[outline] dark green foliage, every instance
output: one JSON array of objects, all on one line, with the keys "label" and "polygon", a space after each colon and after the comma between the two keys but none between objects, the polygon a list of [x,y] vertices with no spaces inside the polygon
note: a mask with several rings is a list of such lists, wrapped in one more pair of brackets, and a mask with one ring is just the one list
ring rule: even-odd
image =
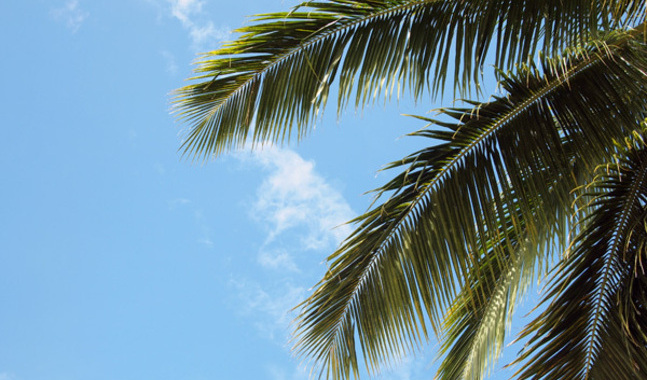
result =
[{"label": "dark green foliage", "polygon": [[[426,91],[436,96],[450,79],[458,95],[476,88],[487,58],[495,61],[502,94],[486,102],[464,101],[465,107],[443,108],[435,119],[421,118],[430,125],[412,135],[430,140],[430,146],[388,166],[403,171],[377,191],[377,205],[355,220],[356,230],[329,258],[329,271],[301,306],[295,333],[295,351],[305,358],[322,378],[343,379],[359,376],[359,363],[365,362],[371,374],[427,343],[432,333],[441,338],[443,360],[437,377],[441,379],[482,379],[499,356],[516,302],[528,286],[552,272],[545,311],[522,332],[530,341],[518,358],[520,379],[639,379],[647,377],[647,278],[644,271],[647,243],[647,151],[642,141],[647,113],[647,46],[645,42],[645,3],[632,1],[559,0],[333,1],[307,2],[292,11],[258,16],[255,24],[241,29],[241,37],[218,51],[205,54],[197,69],[196,83],[178,90],[175,100],[179,117],[190,125],[183,153],[204,159],[244,143],[281,142],[293,136],[304,137],[327,101],[332,82],[339,83],[338,110],[351,103],[359,107],[379,97],[410,91],[416,99]],[[556,257],[560,265],[550,267]]]}]

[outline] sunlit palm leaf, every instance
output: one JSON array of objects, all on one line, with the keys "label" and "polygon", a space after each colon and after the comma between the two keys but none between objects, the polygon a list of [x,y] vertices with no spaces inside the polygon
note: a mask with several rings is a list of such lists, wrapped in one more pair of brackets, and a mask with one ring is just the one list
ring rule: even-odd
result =
[{"label": "sunlit palm leaf", "polygon": [[[535,278],[532,271],[539,265],[536,261],[542,257],[535,254],[537,249],[523,247],[523,242],[515,241],[512,245],[517,249],[502,260],[491,253],[486,253],[475,267],[475,274],[468,279],[464,288],[454,302],[445,320],[444,330],[446,335],[440,352],[446,356],[438,371],[437,379],[479,379],[488,372],[489,365],[498,358],[505,338],[505,331],[514,309],[516,298],[522,294],[530,281]],[[514,231],[510,230],[507,235],[514,236]]]},{"label": "sunlit palm leaf", "polygon": [[340,108],[351,99],[360,106],[379,94],[387,95],[408,86],[417,97],[426,89],[436,92],[443,87],[453,65],[453,86],[462,92],[476,82],[488,52],[495,50],[497,63],[503,66],[528,59],[542,40],[545,52],[553,52],[562,46],[575,44],[580,37],[623,20],[630,21],[639,14],[640,8],[635,1],[547,0],[487,0],[473,1],[451,0],[332,0],[306,2],[292,12],[260,15],[251,26],[238,29],[242,37],[219,50],[205,54],[198,63],[196,82],[177,90],[174,104],[179,118],[191,125],[182,148],[186,154],[205,158],[246,142],[282,141],[294,135],[301,137],[308,131],[317,115],[326,102],[331,84],[338,79]]},{"label": "sunlit palm leaf", "polygon": [[[383,204],[358,219],[359,227],[344,245],[330,258],[331,268],[314,293],[304,304],[297,331],[298,351],[311,357],[327,376],[338,379],[357,371],[355,347],[360,347],[371,372],[376,372],[382,362],[389,362],[427,338],[426,319],[430,318],[433,327],[439,326],[439,316],[455,296],[459,278],[469,278],[478,262],[477,252],[492,251],[492,260],[505,260],[506,252],[514,251],[513,240],[500,228],[502,221],[509,221],[516,236],[523,236],[531,242],[528,246],[537,247],[540,241],[564,241],[567,230],[556,236],[549,235],[553,230],[555,202],[563,209],[570,209],[572,202],[572,157],[576,157],[578,168],[597,162],[613,152],[613,142],[629,134],[643,117],[647,63],[644,46],[628,34],[618,33],[560,60],[567,63],[564,70],[552,60],[544,60],[545,74],[534,68],[522,68],[518,74],[504,78],[502,85],[508,94],[489,103],[475,104],[472,110],[448,109],[443,114],[461,120],[456,124],[436,122],[439,127],[448,127],[447,131],[429,130],[419,133],[442,142],[405,160],[411,168],[381,190],[399,190]],[[563,152],[564,137],[578,150],[572,156]],[[507,242],[504,247],[492,242]],[[478,242],[488,242],[485,248]]]},{"label": "sunlit palm leaf", "polygon": [[[514,241],[510,244],[504,239],[488,243],[515,248],[502,257],[489,252],[481,255],[479,261],[472,270],[473,274],[466,279],[462,290],[454,301],[445,318],[443,329],[442,346],[439,354],[445,357],[438,371],[437,380],[461,379],[470,380],[483,378],[489,371],[501,352],[517,301],[523,295],[530,284],[539,280],[551,261],[549,252],[562,251],[562,247],[556,246],[547,240],[538,241],[539,247],[528,246],[534,243],[523,235],[517,237],[517,232],[523,229],[523,215],[516,218],[522,223],[522,228],[511,226],[509,220],[505,227],[509,230],[503,235]],[[549,223],[537,225],[537,229],[548,228],[553,231],[541,231],[538,236],[560,236],[560,231],[568,231],[571,213],[564,209],[559,199],[543,199],[544,208],[555,206],[554,213],[545,213],[553,218]],[[583,176],[576,173],[583,173],[585,177],[587,172],[572,168],[574,178]],[[584,178],[577,178],[572,184],[584,182]],[[562,177],[556,181],[565,181]],[[560,244],[559,240],[552,243]]]},{"label": "sunlit palm leaf", "polygon": [[520,371],[520,379],[644,379],[647,374],[647,355],[645,334],[644,274],[639,266],[643,259],[645,239],[644,226],[647,209],[647,149],[641,147],[622,156],[619,162],[602,169],[599,178],[587,187],[585,196],[594,198],[587,207],[593,210],[581,223],[581,233],[574,239],[572,251],[566,256],[555,277],[551,291],[545,297],[552,300],[546,310],[524,331],[523,336],[532,335],[528,346],[519,361],[528,360]]}]

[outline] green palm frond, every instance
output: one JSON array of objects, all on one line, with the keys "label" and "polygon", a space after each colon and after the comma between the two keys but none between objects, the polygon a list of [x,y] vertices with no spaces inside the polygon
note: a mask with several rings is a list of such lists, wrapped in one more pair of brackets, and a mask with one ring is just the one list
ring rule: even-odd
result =
[{"label": "green palm frond", "polygon": [[542,41],[544,53],[553,53],[562,47],[580,42],[582,37],[621,23],[629,22],[641,14],[636,1],[544,0],[489,0],[473,1],[451,0],[331,0],[306,2],[291,12],[259,15],[252,25],[239,29],[240,37],[219,50],[204,54],[198,63],[193,83],[175,91],[174,105],[178,118],[190,126],[181,149],[188,155],[205,158],[246,142],[283,141],[294,135],[300,137],[307,133],[317,115],[326,103],[332,82],[339,82],[339,110],[353,98],[357,107],[381,94],[389,94],[409,87],[417,98],[426,88],[435,93],[442,89],[453,65],[453,86],[462,93],[475,84],[488,52],[494,49],[497,65],[509,67],[516,62],[527,60]]},{"label": "green palm frond", "polygon": [[608,317],[605,321],[605,330],[600,338],[601,345],[590,372],[589,379],[614,379],[623,380],[627,379],[638,380],[647,378],[647,351],[644,345],[637,345],[629,341],[624,333],[619,309],[611,308]]},{"label": "green palm frond", "polygon": [[601,173],[586,189],[584,196],[593,199],[587,207],[592,210],[580,223],[581,231],[573,242],[573,246],[556,273],[551,290],[546,296],[546,300],[552,300],[544,312],[526,328],[521,336],[532,336],[519,361],[527,360],[520,372],[520,379],[644,379],[647,374],[647,340],[645,336],[644,272],[640,266],[644,257],[643,248],[647,238],[644,231],[647,211],[647,149],[643,146],[621,155],[620,161],[602,168]]},{"label": "green palm frond", "polygon": [[[356,346],[361,349],[370,373],[376,372],[382,363],[389,363],[403,353],[411,351],[428,337],[427,320],[436,331],[441,323],[441,316],[457,295],[464,279],[473,278],[481,264],[478,252],[488,252],[488,259],[506,264],[495,271],[508,274],[517,263],[509,256],[519,248],[514,241],[523,236],[525,247],[537,249],[547,241],[565,242],[568,232],[562,228],[564,210],[570,210],[573,199],[571,191],[577,184],[573,171],[592,172],[591,163],[600,162],[615,152],[614,143],[630,134],[644,117],[644,101],[646,97],[647,49],[629,33],[610,34],[557,60],[543,59],[543,70],[523,66],[515,75],[503,75],[502,87],[508,94],[487,103],[474,103],[471,109],[445,109],[441,113],[457,122],[432,121],[438,129],[417,133],[440,142],[393,166],[408,165],[404,173],[383,187],[380,192],[395,192],[384,203],[358,218],[356,232],[329,258],[330,270],[304,305],[297,323],[297,351],[311,358],[326,376],[338,380],[357,372]],[[495,281],[486,286],[485,291],[513,292],[517,282],[504,280],[499,291]],[[481,345],[487,351],[499,341],[498,337]],[[476,277],[474,281],[485,281],[484,274]],[[568,141],[569,151],[565,152],[564,141]]]},{"label": "green palm frond", "polygon": [[[536,278],[535,269],[541,266],[541,256],[537,255],[538,249],[525,247],[523,239],[517,239],[512,245],[517,249],[510,253],[502,260],[492,253],[485,253],[474,268],[475,274],[468,279],[461,293],[457,296],[444,321],[445,334],[440,354],[445,356],[440,366],[437,378],[445,380],[454,379],[481,379],[500,354],[510,320],[518,297],[522,295],[531,281]],[[512,229],[506,234],[515,236]],[[501,244],[507,244],[504,240]]]},{"label": "green palm frond", "polygon": [[[541,229],[549,227],[549,231],[540,231],[539,236],[557,236],[562,238],[555,241],[540,240],[537,248],[528,245],[533,243],[524,236],[517,236],[516,231],[523,231],[523,227],[515,229],[508,223],[508,236],[514,240],[512,246],[515,250],[507,252],[503,260],[489,252],[482,255],[473,269],[474,274],[464,280],[463,289],[455,299],[444,320],[442,343],[440,354],[443,360],[438,371],[437,380],[462,379],[481,379],[489,373],[500,354],[515,310],[517,300],[522,297],[530,284],[541,280],[550,267],[556,253],[565,250],[563,232],[571,230],[572,211],[565,207],[560,193],[554,190],[548,194],[558,198],[543,198],[542,208],[554,208],[553,212],[545,213],[555,218],[545,223],[538,223],[535,227]],[[585,183],[591,179],[586,166],[572,166],[572,184]],[[563,146],[568,162],[576,163],[576,144],[572,141],[564,140]],[[506,241],[495,241],[489,243],[505,245]],[[554,181],[563,182],[563,178],[557,177]],[[518,220],[523,223],[523,216],[519,215]],[[529,183],[536,182],[530,177]],[[532,176],[539,172],[531,172]],[[558,183],[546,186],[552,187]]]},{"label": "green palm frond", "polygon": [[[563,247],[555,246],[565,241],[552,242],[547,240],[531,241],[525,235],[517,236],[518,231],[525,231],[523,215],[518,215],[517,219],[522,225],[515,228],[509,220],[505,226],[509,231],[502,235],[514,241],[510,244],[503,239],[488,243],[515,248],[502,257],[489,251],[480,255],[478,263],[472,269],[473,274],[464,281],[463,289],[454,300],[444,320],[442,346],[439,355],[444,357],[439,369],[437,380],[480,379],[487,375],[500,354],[513,316],[517,300],[523,296],[530,284],[541,279],[552,261],[551,255],[546,253],[563,251]],[[553,212],[547,213],[554,219],[532,227],[541,229],[549,227],[550,231],[539,231],[538,236],[560,236],[562,231],[569,231],[570,225],[571,213],[564,209],[562,200],[545,198],[543,202],[542,208],[554,207]],[[572,173],[575,183],[584,183],[587,172],[573,166]],[[566,154],[573,159],[571,143],[565,141],[564,145]],[[557,197],[563,196],[554,191],[552,194]],[[528,179],[529,184],[536,181]],[[531,245],[539,243],[537,247]]]}]

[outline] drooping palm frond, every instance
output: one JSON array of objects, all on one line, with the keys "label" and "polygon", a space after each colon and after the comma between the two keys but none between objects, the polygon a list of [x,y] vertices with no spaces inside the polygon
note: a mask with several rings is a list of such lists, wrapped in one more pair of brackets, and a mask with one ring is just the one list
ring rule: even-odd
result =
[{"label": "drooping palm frond", "polygon": [[[479,252],[488,252],[488,259],[505,263],[516,249],[515,239],[522,237],[530,242],[523,246],[539,248],[542,241],[564,241],[568,232],[550,226],[560,222],[554,212],[571,208],[574,166],[584,170],[614,152],[613,143],[630,134],[644,117],[644,99],[647,95],[647,48],[630,33],[615,33],[558,60],[543,59],[544,70],[524,66],[516,74],[503,77],[502,87],[508,94],[487,103],[474,103],[474,109],[446,109],[442,113],[458,122],[433,121],[440,130],[429,129],[418,133],[441,142],[403,160],[409,166],[405,172],[382,188],[384,192],[395,191],[391,198],[359,218],[357,231],[329,258],[330,269],[313,294],[305,303],[297,323],[297,351],[311,358],[326,376],[335,379],[347,378],[357,371],[356,347],[361,350],[370,372],[376,372],[381,364],[390,362],[404,352],[409,352],[428,337],[427,317],[435,330],[440,326],[441,316],[457,294],[463,278],[473,278],[480,261]],[[564,140],[568,141],[574,152],[565,154]],[[496,281],[486,286],[491,291]]]},{"label": "drooping palm frond", "polygon": [[[483,254],[473,270],[474,274],[466,281],[463,289],[455,299],[445,319],[443,329],[443,342],[440,352],[444,359],[439,368],[437,378],[445,380],[454,379],[480,379],[487,373],[500,354],[505,339],[506,331],[515,308],[517,298],[523,295],[527,287],[538,276],[535,272],[541,265],[542,256],[536,254],[546,247],[537,248],[524,246],[524,238],[518,239],[512,244],[515,249],[502,258],[490,252]],[[505,234],[515,238],[515,230],[509,226],[510,231]],[[507,246],[507,241],[495,242]]]},{"label": "drooping palm frond", "polygon": [[[539,247],[528,247],[533,243],[523,236],[517,236],[516,231],[523,231],[523,228],[512,229],[508,224],[508,236],[516,241],[511,245],[515,250],[507,252],[503,259],[491,253],[482,254],[479,261],[472,270],[473,274],[464,281],[463,288],[455,299],[444,320],[442,344],[439,356],[443,357],[436,379],[441,380],[459,379],[464,380],[481,379],[487,376],[500,354],[515,310],[517,300],[522,297],[530,284],[541,280],[551,267],[558,252],[563,252],[565,240],[563,231],[570,231],[574,213],[570,208],[565,208],[558,190],[547,193],[556,197],[542,199],[542,208],[554,208],[553,212],[544,213],[554,219],[534,226],[540,229],[549,228],[551,231],[541,231],[538,236],[555,236],[560,238],[549,241],[539,241]],[[589,182],[592,176],[587,165],[573,165],[570,180],[558,177],[554,180],[569,186]],[[577,163],[577,151],[574,141],[565,139],[563,146],[568,162]],[[505,244],[505,242],[495,241],[489,244]],[[550,189],[557,184],[546,184]],[[518,220],[523,223],[523,218],[520,214]],[[531,178],[528,183],[536,183]],[[529,174],[536,175],[536,171]]]},{"label": "drooping palm frond", "polygon": [[[541,279],[553,260],[551,253],[563,251],[563,247],[555,245],[565,242],[560,239],[553,241],[544,240],[532,241],[524,235],[518,237],[517,232],[525,230],[523,215],[518,215],[517,220],[523,225],[515,227],[508,224],[500,226],[509,229],[502,235],[514,240],[512,244],[500,240],[487,243],[515,248],[502,257],[491,252],[487,252],[479,256],[479,260],[474,266],[470,277],[464,280],[463,288],[454,300],[444,320],[441,350],[438,355],[443,357],[436,379],[441,380],[472,380],[481,379],[488,374],[501,353],[506,336],[506,331],[510,326],[517,300],[523,296],[530,285]],[[541,229],[547,228],[551,231],[539,231],[538,236],[560,236],[562,231],[569,231],[571,215],[570,210],[564,209],[562,199],[542,199],[542,208],[554,207],[555,211],[545,214],[553,219],[533,227]],[[572,167],[573,182],[566,182],[572,184],[584,182],[588,176],[586,169]],[[564,146],[566,154],[573,151],[567,141]],[[553,195],[559,197],[558,192],[554,191]],[[528,245],[539,243],[537,247]],[[558,177],[556,181],[565,181]],[[547,184],[548,188],[556,184]],[[530,179],[530,183],[536,182]]]},{"label": "drooping palm frond", "polygon": [[221,49],[204,55],[198,63],[195,82],[176,91],[174,105],[179,118],[191,126],[181,149],[186,154],[205,158],[246,142],[282,141],[294,135],[301,137],[309,130],[315,117],[326,103],[331,84],[339,80],[339,109],[354,98],[357,107],[382,93],[388,94],[408,86],[416,97],[429,88],[435,93],[442,88],[453,64],[453,87],[462,91],[475,84],[489,50],[495,50],[497,65],[504,66],[526,60],[543,40],[543,52],[552,53],[563,47],[581,42],[582,37],[624,22],[630,22],[640,14],[639,2],[628,0],[504,0],[331,0],[305,2],[293,11],[260,15],[252,25],[239,29],[242,37]]},{"label": "drooping palm frond", "polygon": [[594,198],[587,207],[591,212],[580,222],[581,230],[573,242],[573,248],[564,259],[556,274],[546,300],[551,300],[545,311],[527,327],[522,336],[532,336],[519,361],[527,361],[520,371],[520,379],[589,379],[593,380],[614,379],[647,379],[647,348],[644,294],[645,273],[640,267],[645,253],[643,248],[647,239],[645,232],[647,209],[647,149],[642,146],[621,156],[619,161],[601,169],[599,177],[587,187],[584,196]]},{"label": "drooping palm frond", "polygon": [[603,380],[607,379],[630,380],[639,380],[647,378],[647,351],[644,345],[637,345],[628,340],[624,333],[619,310],[611,307],[605,321],[605,329],[601,334],[599,340],[601,343],[598,354],[591,369],[589,378]]}]

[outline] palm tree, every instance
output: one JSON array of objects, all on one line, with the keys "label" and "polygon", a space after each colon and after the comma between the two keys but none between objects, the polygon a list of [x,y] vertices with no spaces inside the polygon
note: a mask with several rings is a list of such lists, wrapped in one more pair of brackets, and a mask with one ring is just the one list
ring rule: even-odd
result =
[{"label": "palm tree", "polygon": [[403,172],[377,190],[376,205],[355,220],[356,231],[329,257],[329,270],[300,309],[295,332],[295,348],[323,378],[344,379],[359,376],[358,363],[365,362],[370,374],[426,343],[432,334],[441,338],[443,359],[437,375],[439,379],[482,379],[500,354],[515,303],[532,282],[547,278],[548,283],[540,314],[520,334],[529,341],[517,357],[519,379],[643,379],[647,377],[647,154],[645,145],[647,84],[647,49],[645,27],[645,2],[626,0],[323,0],[306,2],[289,12],[259,15],[252,25],[240,29],[240,37],[219,50],[205,54],[198,63],[193,83],[176,91],[176,114],[190,126],[181,150],[187,155],[204,160],[246,143],[283,142],[306,136],[326,102],[335,82],[339,111],[352,102],[358,108],[384,94],[441,95],[448,79],[459,98],[475,94],[486,62],[493,62],[502,93],[485,101],[465,100],[462,107],[445,108],[414,136],[429,139],[429,146],[389,166]]}]

